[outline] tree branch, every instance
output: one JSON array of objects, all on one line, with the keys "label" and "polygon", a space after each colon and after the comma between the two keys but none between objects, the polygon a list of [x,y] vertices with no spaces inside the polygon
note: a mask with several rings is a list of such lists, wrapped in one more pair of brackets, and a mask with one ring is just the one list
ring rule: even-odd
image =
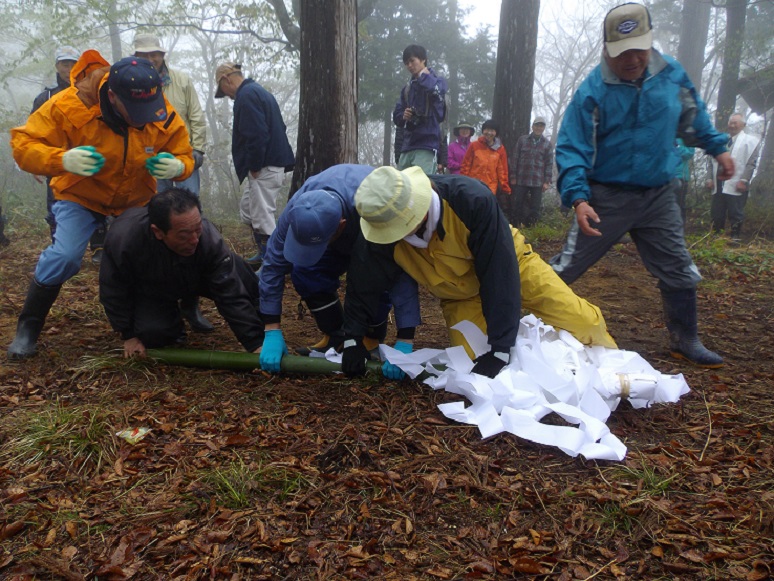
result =
[{"label": "tree branch", "polygon": [[283,0],[268,0],[274,9],[277,18],[280,24],[282,30],[288,40],[289,50],[299,50],[300,46],[300,37],[301,31],[299,25],[292,20],[286,8]]}]

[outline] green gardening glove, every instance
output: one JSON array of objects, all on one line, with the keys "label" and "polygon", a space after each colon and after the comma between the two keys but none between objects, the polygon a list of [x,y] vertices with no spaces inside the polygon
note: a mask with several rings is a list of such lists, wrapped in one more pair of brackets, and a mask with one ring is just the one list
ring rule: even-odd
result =
[{"label": "green gardening glove", "polygon": [[100,171],[105,162],[105,158],[92,146],[77,146],[64,153],[62,157],[62,163],[65,170],[71,173],[83,176],[91,176]]},{"label": "green gardening glove", "polygon": [[145,167],[154,178],[164,180],[169,180],[178,177],[183,173],[185,166],[183,162],[168,152],[162,152],[146,160]]}]

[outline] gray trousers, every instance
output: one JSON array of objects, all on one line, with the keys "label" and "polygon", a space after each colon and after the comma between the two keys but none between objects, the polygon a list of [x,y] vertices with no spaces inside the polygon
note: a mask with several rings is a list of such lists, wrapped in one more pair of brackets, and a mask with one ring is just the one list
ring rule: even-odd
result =
[{"label": "gray trousers", "polygon": [[748,197],[747,191],[739,196],[719,192],[712,195],[711,211],[712,227],[714,231],[721,231],[725,229],[726,217],[730,223],[731,229],[731,234],[737,236],[740,234],[744,217],[744,210]]},{"label": "gray trousers", "polygon": [[569,284],[578,278],[595,263],[628,232],[636,246],[645,267],[659,281],[658,286],[663,290],[694,289],[702,278],[686,247],[680,208],[677,203],[674,189],[679,184],[675,181],[662,187],[646,189],[607,184],[593,184],[590,203],[600,218],[598,226],[601,236],[587,236],[581,232],[576,221],[572,225],[568,238],[561,252],[548,261],[563,281]]}]

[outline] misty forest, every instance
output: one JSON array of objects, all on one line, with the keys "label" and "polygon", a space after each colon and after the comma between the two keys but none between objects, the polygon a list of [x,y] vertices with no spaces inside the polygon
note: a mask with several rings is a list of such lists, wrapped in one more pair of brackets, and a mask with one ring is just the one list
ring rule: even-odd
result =
[{"label": "misty forest", "polygon": [[[257,362],[233,368],[122,357],[121,339],[107,321],[99,296],[99,266],[86,254],[80,272],[67,281],[47,318],[35,356],[18,362],[6,357],[39,255],[51,242],[46,219],[46,181],[18,168],[10,143],[11,129],[26,124],[36,96],[56,83],[54,64],[61,46],[97,50],[110,64],[132,54],[135,35],[149,33],[159,38],[168,67],[190,76],[206,119],[205,159],[200,169],[202,212],[236,254],[247,257],[256,251],[249,227],[239,221],[242,190],[232,159],[233,100],[216,98],[216,70],[222,62],[237,63],[277,99],[296,160],[277,201],[277,215],[306,180],[337,164],[397,165],[393,109],[410,77],[401,55],[406,45],[426,46],[429,66],[449,83],[441,139],[450,144],[460,123],[472,125],[477,140],[486,120],[495,120],[506,152],[542,117],[550,145],[555,146],[571,97],[602,58],[604,15],[620,2],[602,0],[0,0],[0,404],[0,580],[216,579],[573,580],[607,579],[762,580],[774,578],[774,166],[774,0],[645,0],[653,21],[653,47],[681,62],[721,133],[736,112],[746,121],[744,132],[760,142],[741,233],[712,231],[712,165],[699,147],[687,161],[684,239],[703,278],[698,288],[700,333],[727,361],[720,369],[702,369],[669,357],[659,289],[638,255],[636,239],[623,238],[571,288],[600,307],[619,348],[637,353],[662,374],[683,377],[691,390],[677,401],[640,407],[622,398],[605,423],[626,451],[623,461],[590,458],[508,433],[486,434],[439,411],[461,396],[414,380],[391,381],[376,372],[355,379],[338,373],[263,372]],[[575,214],[560,202],[555,163],[540,219],[519,229],[545,261],[561,251]],[[314,318],[287,278],[283,300],[283,328],[290,351],[318,340]],[[201,310],[216,328],[211,334],[188,333],[186,349],[202,352],[243,352],[212,300],[202,299]],[[421,290],[422,318],[415,340],[417,349],[450,346],[439,299]],[[553,413],[541,425],[566,429],[585,422]],[[385,343],[396,343],[392,324]],[[480,20],[486,10],[500,19]],[[144,437],[126,437],[136,427]]]}]

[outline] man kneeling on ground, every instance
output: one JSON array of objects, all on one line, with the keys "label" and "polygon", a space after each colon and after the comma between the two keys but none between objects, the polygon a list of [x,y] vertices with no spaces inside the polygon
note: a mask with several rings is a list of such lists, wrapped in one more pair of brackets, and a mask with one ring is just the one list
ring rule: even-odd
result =
[{"label": "man kneeling on ground", "polygon": [[494,377],[509,363],[511,349],[515,343],[523,306],[546,323],[569,332],[584,344],[616,348],[599,308],[576,295],[532,249],[518,230],[510,226],[488,187],[481,181],[462,175],[435,175],[430,178],[415,166],[402,171],[386,166],[375,170],[363,180],[356,192],[354,200],[363,235],[353,249],[347,278],[342,369],[347,376],[365,373],[368,354],[361,341],[370,315],[377,309],[379,297],[403,271],[439,299],[449,332],[452,346],[463,345],[471,356],[475,355],[462,334],[452,327],[467,319],[488,335],[490,351],[475,360],[474,373]]},{"label": "man kneeling on ground", "polygon": [[124,341],[124,356],[145,355],[144,350],[184,342],[185,332],[177,301],[192,296],[202,296],[212,299],[238,339],[248,352],[258,352],[263,342],[264,330],[259,313],[259,289],[256,275],[243,259],[230,251],[214,226],[202,217],[199,199],[188,190],[173,188],[153,197],[147,206],[130,210],[122,214],[112,225],[105,242],[105,254],[100,269],[100,298],[112,327],[121,334]]}]

